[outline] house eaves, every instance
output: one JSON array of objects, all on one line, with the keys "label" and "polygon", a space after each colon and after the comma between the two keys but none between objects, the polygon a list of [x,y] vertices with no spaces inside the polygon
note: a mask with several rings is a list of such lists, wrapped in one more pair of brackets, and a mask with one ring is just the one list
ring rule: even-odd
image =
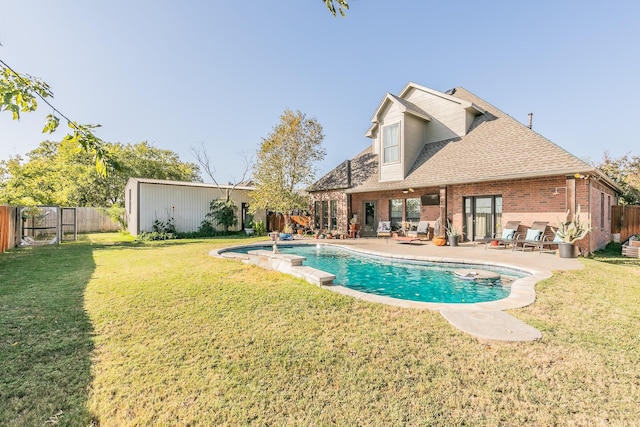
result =
[{"label": "house eaves", "polygon": [[429,114],[416,105],[406,100],[391,94],[387,93],[382,100],[375,112],[371,120],[373,124],[365,133],[365,136],[371,138],[379,125],[379,116],[388,103],[394,103],[399,106],[401,112],[405,114],[410,114],[428,122],[432,120]]},{"label": "house eaves", "polygon": [[409,82],[405,88],[400,92],[399,97],[404,99],[412,89],[416,89],[430,94],[432,95],[458,104],[466,110],[478,114],[484,114],[486,110],[477,105],[472,102],[464,100],[460,98],[454,96],[456,89],[451,90],[452,94],[443,93],[418,84],[411,82]]}]

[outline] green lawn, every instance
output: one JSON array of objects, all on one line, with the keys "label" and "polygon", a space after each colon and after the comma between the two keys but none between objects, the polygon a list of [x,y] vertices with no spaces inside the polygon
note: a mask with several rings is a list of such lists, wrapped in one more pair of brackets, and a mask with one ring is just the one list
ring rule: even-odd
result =
[{"label": "green lawn", "polygon": [[451,327],[438,313],[371,304],[333,293],[288,276],[207,255],[211,249],[231,242],[223,239],[134,243],[114,234],[85,235],[82,241],[51,247],[16,249],[0,254],[0,426],[72,425],[134,426],[143,425],[530,425],[637,425],[640,413],[640,261],[620,258],[618,249],[583,260],[584,270],[559,273],[536,286],[538,298],[534,305],[510,312],[542,331],[543,339],[534,343],[481,342]]}]

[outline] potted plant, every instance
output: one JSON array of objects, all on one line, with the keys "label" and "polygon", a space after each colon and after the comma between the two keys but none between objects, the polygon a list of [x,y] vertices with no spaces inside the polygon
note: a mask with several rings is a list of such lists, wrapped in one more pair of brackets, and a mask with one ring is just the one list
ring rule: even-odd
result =
[{"label": "potted plant", "polygon": [[246,227],[245,226],[244,230],[247,236],[250,236],[254,234],[255,232],[255,225],[253,220],[249,220]]},{"label": "potted plant", "polygon": [[357,231],[358,225],[358,221],[357,214],[354,214],[352,218],[350,220],[350,230],[353,231]]},{"label": "potted plant", "polygon": [[569,210],[568,209],[564,219],[558,219],[558,227],[555,231],[557,237],[563,241],[558,244],[560,258],[577,258],[576,242],[582,239],[591,231],[590,221],[582,221],[580,217],[581,210],[579,205],[574,216],[572,218]]},{"label": "potted plant", "polygon": [[450,221],[447,221],[446,233],[448,237],[450,247],[451,246],[458,246],[459,237],[461,234],[461,232],[459,228],[452,225]]},{"label": "potted plant", "polygon": [[281,240],[292,240],[293,238],[293,228],[288,224],[284,226],[283,232],[280,233],[279,238]]}]

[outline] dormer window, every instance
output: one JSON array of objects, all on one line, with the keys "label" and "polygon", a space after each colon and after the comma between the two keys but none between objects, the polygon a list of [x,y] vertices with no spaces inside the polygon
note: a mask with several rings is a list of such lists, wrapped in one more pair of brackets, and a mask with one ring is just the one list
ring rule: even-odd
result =
[{"label": "dormer window", "polygon": [[400,139],[399,130],[400,128],[399,123],[395,123],[395,124],[383,127],[383,163],[389,163],[398,162],[400,158],[400,149],[399,145]]}]

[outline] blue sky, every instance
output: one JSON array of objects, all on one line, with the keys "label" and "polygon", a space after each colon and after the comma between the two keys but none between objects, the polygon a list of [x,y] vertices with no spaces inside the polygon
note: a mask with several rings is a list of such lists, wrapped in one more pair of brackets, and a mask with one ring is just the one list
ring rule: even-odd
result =
[{"label": "blue sky", "polygon": [[[615,158],[629,152],[639,156],[637,99],[640,95],[640,1],[544,1],[407,1],[353,0],[346,18],[334,18],[319,0],[301,0],[226,2],[126,1],[1,1],[0,58],[18,71],[40,77],[53,86],[53,105],[74,121],[103,125],[96,134],[105,141],[128,143],[148,141],[159,148],[176,151],[183,161],[195,162],[189,147],[204,145],[213,158],[218,182],[239,180],[244,153],[254,153],[275,126],[285,108],[301,111],[323,124],[327,154],[317,176],[366,148],[370,141],[364,135],[385,92],[397,93],[410,81],[442,92],[460,85],[525,124],[531,111],[536,131],[582,159],[599,163],[606,149]],[[0,159],[30,151],[45,139],[61,140],[66,126],[50,137],[40,133],[49,108],[41,102],[37,113],[24,114],[20,122],[12,121],[9,112],[0,114]]]}]

